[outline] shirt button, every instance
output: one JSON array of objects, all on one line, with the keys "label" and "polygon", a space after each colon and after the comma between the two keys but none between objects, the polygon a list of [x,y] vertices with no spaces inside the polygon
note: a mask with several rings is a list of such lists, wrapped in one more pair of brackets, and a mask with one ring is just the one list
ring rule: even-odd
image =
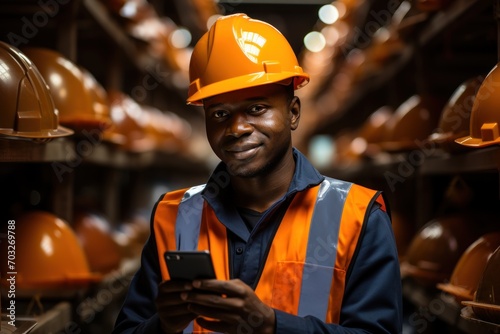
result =
[{"label": "shirt button", "polygon": [[236,254],[241,255],[243,252],[243,248],[241,247],[237,247],[236,250]]}]

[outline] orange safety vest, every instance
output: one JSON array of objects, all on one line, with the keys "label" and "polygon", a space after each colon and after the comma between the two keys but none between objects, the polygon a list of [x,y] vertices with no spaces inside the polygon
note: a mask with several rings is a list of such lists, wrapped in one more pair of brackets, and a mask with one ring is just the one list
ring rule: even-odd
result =
[{"label": "orange safety vest", "polygon": [[[338,323],[345,286],[346,273],[356,250],[361,231],[374,202],[378,202],[385,212],[385,205],[381,193],[355,184],[330,178],[326,178],[321,184],[296,194],[285,214],[275,235],[261,275],[255,290],[258,297],[266,304],[276,309],[299,316],[311,315],[323,320],[327,323]],[[158,204],[154,219],[154,230],[159,258],[163,259],[165,250],[210,250],[217,278],[221,280],[230,280],[226,227],[218,220],[214,212],[201,195],[204,185],[167,193]],[[193,322],[183,333],[211,333]],[[169,276],[165,261],[160,261],[162,279],[168,280]]]}]

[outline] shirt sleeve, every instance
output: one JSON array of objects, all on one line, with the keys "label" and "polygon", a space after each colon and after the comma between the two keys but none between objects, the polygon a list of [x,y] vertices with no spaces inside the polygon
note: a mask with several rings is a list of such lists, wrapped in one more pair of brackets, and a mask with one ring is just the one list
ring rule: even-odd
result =
[{"label": "shirt sleeve", "polygon": [[336,333],[334,334],[353,333],[402,333],[402,293],[400,271],[397,250],[389,216],[383,211],[378,208],[371,212],[359,248],[359,252],[352,265],[352,270],[346,285],[339,324],[328,324],[318,318],[310,316],[300,317],[276,310],[276,334]]},{"label": "shirt sleeve", "polygon": [[[162,333],[160,322],[157,312],[155,302],[158,291],[158,285],[161,281],[161,275],[159,266],[159,262],[153,228],[151,228],[151,234],[142,251],[141,258],[141,265],[131,282],[125,299],[121,309],[117,317],[112,334],[121,334]],[[153,218],[155,211],[153,209]]]}]

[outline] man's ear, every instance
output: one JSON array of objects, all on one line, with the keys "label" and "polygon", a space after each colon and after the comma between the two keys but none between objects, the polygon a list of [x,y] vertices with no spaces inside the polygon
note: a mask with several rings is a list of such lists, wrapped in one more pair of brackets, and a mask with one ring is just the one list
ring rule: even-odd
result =
[{"label": "man's ear", "polygon": [[290,124],[292,132],[295,128],[296,130],[299,124],[301,108],[301,103],[299,97],[295,96],[294,96],[290,102],[289,106],[290,116]]}]

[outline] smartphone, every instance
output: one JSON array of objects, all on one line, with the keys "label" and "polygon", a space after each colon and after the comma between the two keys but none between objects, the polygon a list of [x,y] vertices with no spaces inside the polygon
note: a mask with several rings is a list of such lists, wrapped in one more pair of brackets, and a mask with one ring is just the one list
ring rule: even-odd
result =
[{"label": "smartphone", "polygon": [[216,278],[211,256],[208,250],[203,251],[165,251],[164,256],[171,280],[187,280],[191,281],[195,279],[209,279]]}]

